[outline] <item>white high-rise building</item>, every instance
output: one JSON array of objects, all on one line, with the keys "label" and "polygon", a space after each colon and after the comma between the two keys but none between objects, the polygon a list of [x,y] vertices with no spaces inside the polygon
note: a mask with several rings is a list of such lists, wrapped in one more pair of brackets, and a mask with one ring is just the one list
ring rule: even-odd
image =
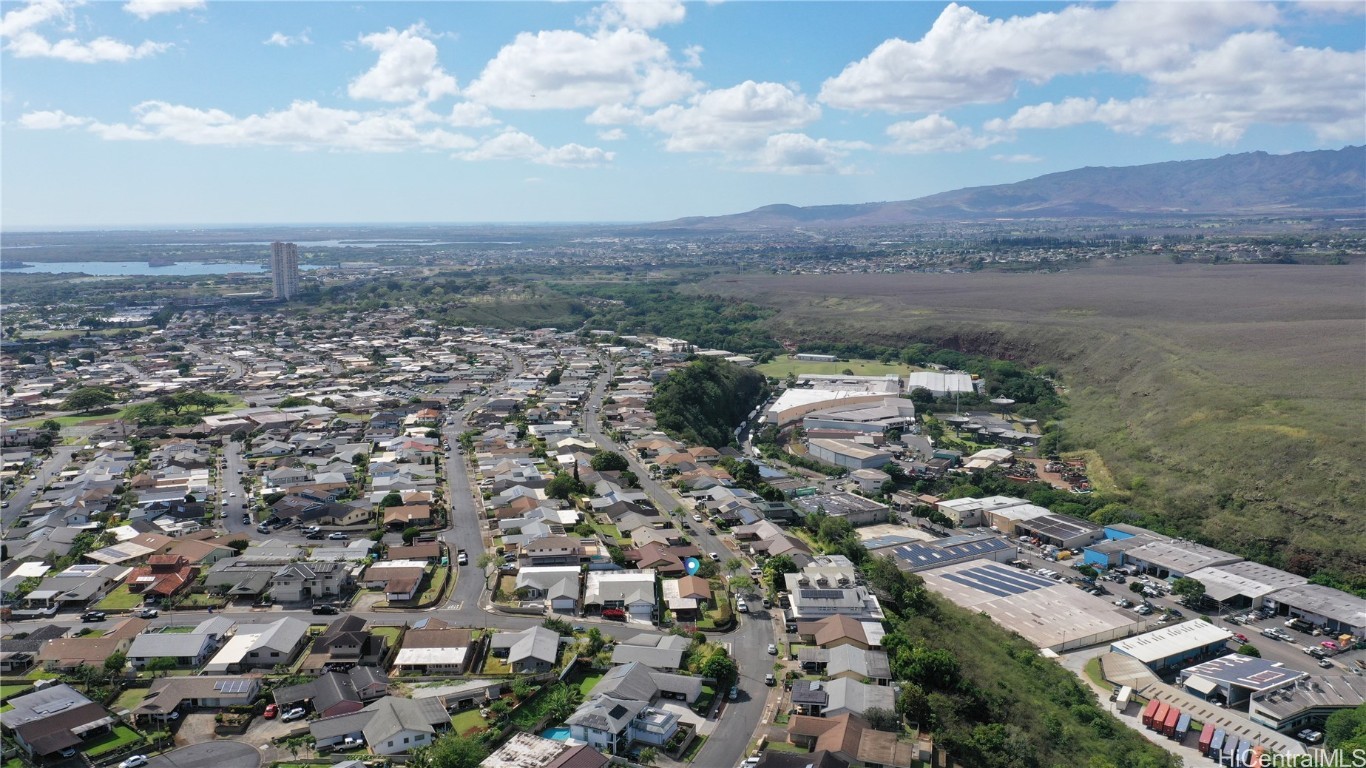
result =
[{"label": "white high-rise building", "polygon": [[273,283],[273,294],[276,299],[289,300],[299,293],[299,273],[297,247],[295,243],[275,241],[271,245],[271,267]]}]

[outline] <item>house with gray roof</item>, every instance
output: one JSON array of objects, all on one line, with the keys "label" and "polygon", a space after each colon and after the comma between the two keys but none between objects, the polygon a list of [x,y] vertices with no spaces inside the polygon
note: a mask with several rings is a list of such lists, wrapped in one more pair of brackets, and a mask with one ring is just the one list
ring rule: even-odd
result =
[{"label": "house with gray roof", "polygon": [[824,681],[798,680],[793,683],[791,699],[799,714],[821,717],[835,717],[847,713],[861,715],[867,710],[874,707],[894,710],[896,690],[890,686],[868,685],[846,677]]},{"label": "house with gray roof", "polygon": [[553,631],[541,626],[533,626],[519,632],[511,633],[505,632],[494,635],[490,642],[490,652],[496,657],[505,658],[515,674],[525,674],[547,672],[554,668],[558,660],[561,637]]},{"label": "house with gray roof", "polygon": [[370,703],[360,711],[310,722],[309,729],[319,747],[335,747],[347,739],[363,739],[370,752],[379,755],[404,754],[432,743],[438,735],[452,728],[450,716],[437,698],[410,699],[387,696]]},{"label": "house with gray roof", "polygon": [[640,634],[617,643],[613,649],[612,662],[615,666],[638,662],[659,671],[673,672],[681,668],[684,658],[691,643],[690,639],[677,635],[663,635]]},{"label": "house with gray roof", "polygon": [[143,670],[152,659],[169,658],[175,660],[177,668],[196,668],[202,665],[218,645],[211,635],[194,633],[148,633],[135,636],[127,653],[128,662],[134,669]]},{"label": "house with gray roof", "polygon": [[602,752],[620,754],[635,743],[656,747],[666,744],[678,730],[680,719],[676,713],[652,706],[657,698],[675,698],[691,703],[701,694],[702,679],[656,671],[638,663],[630,663],[612,669],[594,686],[587,699],[566,721],[571,731],[571,736]]}]

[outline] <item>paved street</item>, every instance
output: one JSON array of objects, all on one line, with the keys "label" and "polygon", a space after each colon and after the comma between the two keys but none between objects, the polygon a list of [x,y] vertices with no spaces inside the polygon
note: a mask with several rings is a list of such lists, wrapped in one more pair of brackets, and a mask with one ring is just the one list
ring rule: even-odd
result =
[{"label": "paved street", "polygon": [[176,749],[155,757],[148,762],[147,768],[257,768],[261,762],[261,755],[255,747],[240,742],[227,740],[218,740],[188,746]]},{"label": "paved street", "polygon": [[44,461],[32,479],[5,500],[8,506],[0,509],[0,520],[3,520],[3,531],[8,532],[21,515],[41,493],[43,488],[54,479],[61,470],[71,461],[71,457],[78,451],[79,445],[54,447],[51,457]]}]

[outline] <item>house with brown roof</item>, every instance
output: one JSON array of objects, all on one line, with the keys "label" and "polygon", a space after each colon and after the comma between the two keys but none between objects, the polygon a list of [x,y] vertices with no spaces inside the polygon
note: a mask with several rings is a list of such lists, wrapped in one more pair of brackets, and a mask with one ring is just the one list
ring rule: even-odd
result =
[{"label": "house with brown roof", "polygon": [[131,594],[143,594],[146,599],[154,601],[172,596],[187,588],[191,585],[198,573],[198,568],[191,565],[184,556],[164,554],[149,557],[146,565],[133,568],[124,582]]},{"label": "house with brown roof", "polygon": [[223,543],[189,538],[180,538],[160,550],[161,554],[183,557],[191,566],[209,566],[221,560],[236,555],[235,550]]},{"label": "house with brown roof", "polygon": [[7,701],[8,709],[0,714],[0,723],[14,735],[16,743],[31,757],[44,757],[54,755],[69,747],[79,749],[86,740],[94,741],[108,732],[117,721],[107,710],[66,684],[57,684]]},{"label": "house with brown roof", "polygon": [[789,740],[792,744],[810,749],[832,752],[851,762],[888,768],[910,768],[918,761],[928,759],[915,740],[899,738],[897,733],[873,730],[865,720],[852,713],[832,718],[820,718],[795,714],[789,721],[788,730]]},{"label": "house with brown roof", "polygon": [[410,560],[423,561],[434,564],[442,557],[440,544],[436,542],[427,542],[419,543],[409,546],[399,546],[389,547],[387,551],[387,559],[394,560]]},{"label": "house with brown roof", "polygon": [[685,573],[686,569],[681,558],[669,551],[667,547],[654,541],[641,547],[624,551],[623,556],[629,562],[633,563],[635,568],[652,568],[664,575],[676,575]]},{"label": "house with brown roof", "polygon": [[95,667],[102,667],[106,659],[117,653],[126,654],[135,638],[150,625],[145,619],[129,618],[118,623],[105,635],[98,637],[73,637],[50,640],[38,653],[36,661],[51,671],[67,671],[83,665]]},{"label": "house with brown roof", "polygon": [[430,505],[426,504],[406,504],[387,507],[384,511],[384,525],[393,529],[406,528],[412,526],[423,526],[430,525],[432,521]]},{"label": "house with brown roof", "polygon": [[879,622],[861,621],[850,616],[842,614],[835,614],[816,621],[806,621],[798,622],[798,634],[804,643],[816,645],[822,648],[831,648],[843,645],[851,645],[862,650],[877,649],[881,647],[881,640],[884,632]]},{"label": "house with brown roof", "polygon": [[401,647],[394,658],[394,669],[399,672],[411,672],[419,674],[464,674],[474,661],[473,632],[468,629],[451,627],[443,621],[434,618],[421,621],[404,633]]},{"label": "house with brown roof", "polygon": [[384,666],[390,650],[386,638],[371,632],[365,619],[352,615],[345,615],[337,618],[320,634],[313,639],[309,652],[300,669],[306,674],[315,674],[331,669],[344,668],[348,669],[355,666]]}]

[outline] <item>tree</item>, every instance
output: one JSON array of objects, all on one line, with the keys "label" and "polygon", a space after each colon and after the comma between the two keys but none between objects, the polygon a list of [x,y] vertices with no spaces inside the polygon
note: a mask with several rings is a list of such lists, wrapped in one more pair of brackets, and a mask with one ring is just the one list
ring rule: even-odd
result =
[{"label": "tree", "polygon": [[61,424],[54,419],[45,419],[40,425],[41,430],[51,432],[59,432],[61,428]]},{"label": "tree", "polygon": [[585,493],[587,489],[580,480],[561,471],[557,473],[553,479],[546,484],[545,491],[548,497],[564,500],[568,500],[572,495]]},{"label": "tree", "polygon": [[123,653],[115,652],[105,659],[103,666],[105,673],[112,677],[121,673],[127,663],[127,656]]},{"label": "tree", "polygon": [[604,648],[606,641],[604,635],[598,627],[592,627],[588,629],[585,641],[585,649],[588,656],[594,656]]},{"label": "tree", "polygon": [[64,399],[60,407],[64,410],[74,410],[82,412],[87,412],[110,405],[116,401],[115,395],[107,389],[102,387],[82,387],[74,391]]},{"label": "tree", "polygon": [[864,710],[863,717],[874,730],[890,732],[900,731],[901,719],[895,711],[880,707],[871,707]]},{"label": "tree", "polygon": [[394,506],[398,506],[402,505],[402,496],[396,491],[391,491],[383,497],[379,503],[379,507],[382,509]]},{"label": "tree", "polygon": [[1136,594],[1140,594],[1144,592],[1145,586],[1141,582],[1135,581],[1130,583],[1129,587],[1130,591]]},{"label": "tree", "polygon": [[549,617],[543,620],[542,625],[545,628],[553,631],[562,636],[571,636],[573,633],[573,628],[568,622],[562,619],[554,617]]},{"label": "tree", "polygon": [[738,677],[738,668],[734,660],[729,657],[723,649],[717,648],[704,663],[699,670],[703,676],[715,679],[720,686],[727,686]]},{"label": "tree", "polygon": [[723,563],[723,570],[729,574],[733,574],[743,568],[745,564],[742,560],[736,557],[730,557]]},{"label": "tree", "polygon": [[409,526],[403,530],[401,535],[405,545],[411,545],[416,538],[421,534],[420,528],[413,526]]},{"label": "tree", "polygon": [[1190,605],[1198,604],[1203,598],[1206,592],[1206,586],[1198,580],[1187,577],[1182,577],[1173,581],[1171,588],[1172,594],[1182,597],[1185,604]]},{"label": "tree", "polygon": [[149,660],[145,665],[146,670],[152,672],[161,672],[173,670],[178,666],[176,659],[171,657],[156,657]]},{"label": "tree", "polygon": [[653,766],[658,756],[657,748],[652,747],[646,747],[640,751],[636,761],[639,765],[648,766]]},{"label": "tree", "polygon": [[186,504],[194,504],[197,500],[193,493],[186,493],[184,500]]},{"label": "tree", "polygon": [[1079,574],[1084,577],[1094,579],[1098,574],[1095,568],[1089,565],[1082,565],[1077,569]]},{"label": "tree", "polygon": [[784,574],[791,573],[796,573],[800,570],[790,556],[784,555],[780,555],[768,559],[764,564],[763,569],[765,578],[772,586],[775,591],[779,591],[785,588]]},{"label": "tree", "polygon": [[612,451],[603,451],[593,456],[590,462],[590,466],[596,471],[623,471],[629,468],[628,460],[620,454]]},{"label": "tree", "polygon": [[476,560],[476,566],[482,570],[487,570],[490,565],[494,563],[494,558],[492,554],[486,551],[480,554]]},{"label": "tree", "polygon": [[1246,656],[1257,658],[1261,658],[1261,652],[1254,646],[1246,643],[1239,646],[1237,653]]},{"label": "tree", "polygon": [[490,752],[484,741],[476,737],[466,737],[454,732],[449,732],[440,736],[431,745],[417,749],[407,764],[412,768],[477,768]]},{"label": "tree", "polygon": [[749,593],[755,587],[755,583],[754,579],[745,574],[732,577],[730,584],[735,593],[743,595]]},{"label": "tree", "polygon": [[231,548],[239,555],[246,550],[250,543],[248,539],[237,539],[233,539],[226,543]]}]

